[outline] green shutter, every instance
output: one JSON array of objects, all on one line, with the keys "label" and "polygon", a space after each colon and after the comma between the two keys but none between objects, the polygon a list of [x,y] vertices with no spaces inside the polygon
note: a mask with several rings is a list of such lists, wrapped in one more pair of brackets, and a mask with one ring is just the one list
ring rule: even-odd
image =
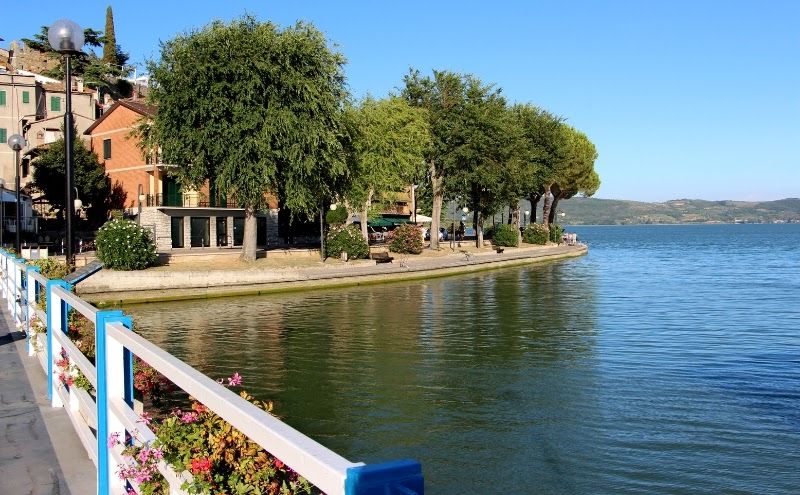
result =
[{"label": "green shutter", "polygon": [[5,106],[6,104],[6,92],[4,91],[0,91],[0,106]]},{"label": "green shutter", "polygon": [[58,96],[52,96],[51,99],[51,111],[56,112],[62,111],[61,110],[61,98]]},{"label": "green shutter", "polygon": [[22,103],[26,104],[30,102],[30,95],[29,91],[23,91],[22,94]]},{"label": "green shutter", "polygon": [[1,142],[4,146],[6,144],[7,140],[7,132],[5,128],[0,128],[0,144]]}]

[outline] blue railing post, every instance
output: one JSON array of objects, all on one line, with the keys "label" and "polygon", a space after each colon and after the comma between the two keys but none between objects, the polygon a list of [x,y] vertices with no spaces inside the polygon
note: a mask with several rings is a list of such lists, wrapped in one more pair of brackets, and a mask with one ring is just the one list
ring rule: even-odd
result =
[{"label": "blue railing post", "polygon": [[46,286],[47,298],[46,305],[47,323],[47,355],[48,393],[48,397],[53,405],[61,401],[56,401],[54,375],[53,364],[54,366],[53,353],[53,331],[57,328],[66,331],[62,326],[62,314],[63,302],[59,297],[58,311],[53,303],[54,302],[53,287],[61,287],[69,291],[71,286],[66,282],[62,280],[48,280]]},{"label": "blue railing post", "polygon": [[106,310],[96,312],[95,329],[95,340],[97,383],[96,391],[98,456],[97,463],[97,495],[107,495],[112,492],[110,483],[114,476],[114,468],[111,463],[108,441],[111,433],[124,433],[121,422],[109,414],[109,399],[120,396],[130,405],[133,399],[132,354],[118,344],[108,341],[106,327],[108,323],[119,323],[132,330],[132,319],[118,310]]},{"label": "blue railing post", "polygon": [[26,281],[27,283],[25,311],[26,324],[25,328],[27,339],[29,354],[32,354],[32,348],[31,319],[31,314],[30,305],[36,302],[37,286],[37,282],[33,279],[32,274],[34,272],[39,272],[40,268],[36,266],[26,266]]},{"label": "blue railing post", "polygon": [[360,466],[348,468],[345,483],[345,495],[424,495],[424,480],[420,463],[412,460],[401,460],[385,463]]}]

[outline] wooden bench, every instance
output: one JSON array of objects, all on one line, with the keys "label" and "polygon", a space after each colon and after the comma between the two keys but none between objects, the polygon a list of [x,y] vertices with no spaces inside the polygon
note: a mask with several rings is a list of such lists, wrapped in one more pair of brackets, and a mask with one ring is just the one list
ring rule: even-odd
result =
[{"label": "wooden bench", "polygon": [[390,256],[388,252],[375,252],[370,254],[371,259],[378,263],[391,263],[394,258]]}]

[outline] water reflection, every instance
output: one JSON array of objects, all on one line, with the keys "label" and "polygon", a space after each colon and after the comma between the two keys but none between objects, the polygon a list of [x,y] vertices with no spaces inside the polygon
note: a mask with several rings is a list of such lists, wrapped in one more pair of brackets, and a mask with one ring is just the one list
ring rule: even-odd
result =
[{"label": "water reflection", "polygon": [[595,295],[593,265],[568,262],[409,283],[267,296],[141,305],[124,308],[134,315],[137,331],[214,378],[240,371],[247,389],[257,397],[276,400],[276,410],[292,425],[350,459],[371,462],[408,457],[422,460],[430,493],[511,493],[521,486],[576,486],[584,483],[569,466],[591,449],[592,436],[585,433],[592,411],[595,364]]}]

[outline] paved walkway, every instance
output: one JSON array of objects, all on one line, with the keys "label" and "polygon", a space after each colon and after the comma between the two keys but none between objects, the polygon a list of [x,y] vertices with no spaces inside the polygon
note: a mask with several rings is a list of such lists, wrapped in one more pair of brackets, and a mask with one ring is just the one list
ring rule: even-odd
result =
[{"label": "paved walkway", "polygon": [[5,301],[0,297],[0,405],[0,428],[3,436],[0,440],[0,495],[30,494],[89,495],[96,493],[96,470],[79,440],[65,411],[60,408],[52,408],[47,397],[46,376],[37,360],[27,356],[25,336],[15,329]]},{"label": "paved walkway", "polygon": [[138,302],[186,299],[232,295],[260,294],[279,291],[331,287],[381,282],[420,279],[459,273],[467,273],[492,268],[580,256],[587,252],[586,246],[551,245],[519,248],[506,248],[502,254],[489,249],[480,252],[458,251],[435,257],[401,255],[393,253],[394,262],[377,264],[373,261],[359,260],[343,263],[337,260],[305,266],[275,266],[243,265],[219,268],[212,262],[171,266],[132,272],[104,270],[79,283],[76,290],[83,299],[103,305]]}]

